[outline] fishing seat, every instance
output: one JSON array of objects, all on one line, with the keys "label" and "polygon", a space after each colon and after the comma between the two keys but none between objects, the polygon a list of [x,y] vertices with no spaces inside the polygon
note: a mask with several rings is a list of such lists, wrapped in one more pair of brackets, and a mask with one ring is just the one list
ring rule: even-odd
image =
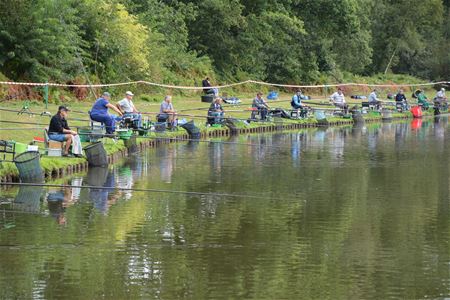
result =
[{"label": "fishing seat", "polygon": [[290,117],[293,118],[298,119],[302,118],[306,118],[308,113],[308,109],[305,107],[301,108],[295,109],[290,110]]},{"label": "fishing seat", "polygon": [[64,142],[54,141],[55,140],[50,140],[48,133],[48,129],[46,127],[44,130],[44,145],[48,156],[60,156],[62,155],[62,151],[64,146]]}]

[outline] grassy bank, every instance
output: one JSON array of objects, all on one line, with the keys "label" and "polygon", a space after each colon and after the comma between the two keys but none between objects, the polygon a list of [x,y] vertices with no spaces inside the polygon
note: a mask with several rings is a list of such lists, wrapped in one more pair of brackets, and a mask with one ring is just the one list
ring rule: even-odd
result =
[{"label": "grassy bank", "polygon": [[[34,137],[43,137],[44,128],[48,127],[50,116],[41,116],[40,113],[47,111],[54,113],[60,103],[51,103],[47,110],[42,102],[31,101],[29,110],[37,115],[20,114],[7,111],[0,111],[0,140],[12,140],[27,144],[31,143]],[[180,114],[179,119],[194,120],[197,126],[205,133],[216,130],[222,129],[205,126],[207,110],[210,104],[201,102],[198,95],[194,97],[188,97],[179,95],[174,97],[174,105]],[[68,120],[70,127],[82,127],[89,126],[88,116],[87,112],[91,107],[93,101],[75,101],[65,102],[71,109]],[[250,94],[241,95],[242,104],[235,106],[225,105],[226,116],[244,120],[249,118],[250,114],[249,108],[254,96]],[[85,159],[53,157],[43,156],[41,160],[42,167],[47,174],[54,170],[77,164]],[[242,122],[238,124],[238,128],[254,128],[279,124],[314,124],[318,121],[312,116],[308,118],[299,120],[280,119],[273,123],[267,122],[253,122],[249,124]],[[141,112],[145,112],[144,118],[155,119],[155,115],[159,111],[160,101],[150,102],[142,95],[134,100],[136,106]],[[273,107],[289,109],[291,95],[283,92],[277,100],[268,102]],[[125,148],[122,141],[115,142],[110,139],[102,139],[109,155]],[[12,174],[17,176],[17,170],[13,163],[1,163],[0,176]],[[320,95],[315,95],[313,100],[315,108],[332,108],[326,98]],[[22,109],[22,103],[16,102],[4,102],[0,104],[0,108],[16,111]],[[177,137],[186,133],[181,127],[178,131],[159,134],[151,133],[150,137]],[[381,120],[381,115],[377,113],[369,113],[364,117],[371,120]],[[403,114],[393,113],[394,118],[412,117],[408,112]],[[347,99],[350,105],[361,105],[361,100]],[[342,117],[328,117],[329,122],[342,122]],[[154,96],[157,101],[159,98]]]}]

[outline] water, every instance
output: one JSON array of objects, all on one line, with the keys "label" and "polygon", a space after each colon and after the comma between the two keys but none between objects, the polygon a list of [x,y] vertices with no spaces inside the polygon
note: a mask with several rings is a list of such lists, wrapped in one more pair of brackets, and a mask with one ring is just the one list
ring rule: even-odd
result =
[{"label": "water", "polygon": [[263,147],[228,144],[181,143],[153,149],[108,169],[91,169],[88,173],[54,182],[128,188],[165,189],[194,192],[229,193],[240,197],[72,188],[22,188],[1,189],[0,207],[0,298],[30,298],[127,299],[132,298],[243,299],[380,299],[393,298],[414,299],[450,297],[450,245],[449,168],[450,140],[447,119],[436,122],[413,122],[324,129],[311,129],[285,134],[242,136],[226,140],[252,144],[262,143]]}]

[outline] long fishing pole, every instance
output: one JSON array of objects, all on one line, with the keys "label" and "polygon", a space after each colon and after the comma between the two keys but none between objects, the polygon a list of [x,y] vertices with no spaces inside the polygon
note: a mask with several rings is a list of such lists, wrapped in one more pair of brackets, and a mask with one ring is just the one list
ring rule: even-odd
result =
[{"label": "long fishing pole", "polygon": [[51,184],[43,183],[27,183],[5,182],[0,182],[0,186],[21,186],[44,187],[74,188],[90,189],[113,190],[124,191],[143,192],[160,193],[179,194],[199,196],[229,197],[232,198],[251,198],[255,199],[278,200],[286,200],[286,198],[275,198],[259,195],[238,194],[222,193],[201,192],[189,191],[172,190],[162,189],[140,188],[113,187],[96,186],[88,185]]},{"label": "long fishing pole", "polygon": [[[257,147],[262,147],[280,149],[285,149],[283,150],[289,149],[288,147],[284,146],[277,146],[260,144],[248,143],[231,142],[223,141],[217,141],[209,139],[209,140],[192,139],[188,138],[180,138],[160,137],[156,137],[140,136],[137,138],[141,139],[162,140],[167,141],[192,142],[207,143],[220,144],[239,145]],[[90,133],[82,133],[78,135],[87,135],[95,137],[118,138],[120,138],[120,136],[113,134]]]}]

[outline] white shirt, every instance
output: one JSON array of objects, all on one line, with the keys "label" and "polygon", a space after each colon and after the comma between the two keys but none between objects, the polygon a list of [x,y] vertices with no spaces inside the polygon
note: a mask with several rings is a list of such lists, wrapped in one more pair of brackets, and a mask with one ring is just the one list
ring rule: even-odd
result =
[{"label": "white shirt", "polygon": [[337,92],[333,93],[330,97],[330,99],[331,99],[333,103],[346,103],[344,93],[340,94]]},{"label": "white shirt", "polygon": [[445,98],[445,91],[441,91],[441,90],[437,92],[436,97],[439,98]]},{"label": "white shirt", "polygon": [[121,99],[118,103],[123,111],[126,113],[133,113],[134,109],[134,105],[132,101],[127,99],[128,98]]},{"label": "white shirt", "polygon": [[369,95],[368,102],[376,102],[378,101],[377,94],[374,92],[373,92]]}]

